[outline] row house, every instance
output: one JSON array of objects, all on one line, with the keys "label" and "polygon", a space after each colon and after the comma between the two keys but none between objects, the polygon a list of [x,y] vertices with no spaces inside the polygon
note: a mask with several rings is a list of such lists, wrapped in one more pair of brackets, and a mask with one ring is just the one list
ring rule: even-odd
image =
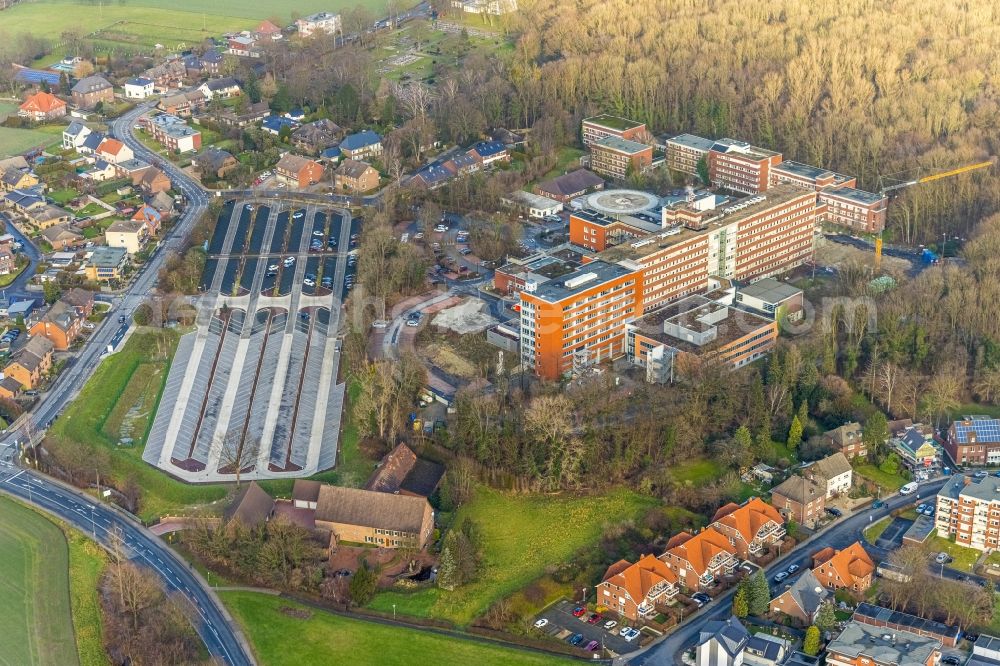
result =
[{"label": "row house", "polygon": [[785,536],[784,518],[775,508],[761,499],[755,497],[740,505],[729,503],[718,510],[709,526],[726,537],[741,559],[757,558],[764,554],[765,549],[781,542]]},{"label": "row house", "polygon": [[818,581],[826,588],[832,590],[844,589],[860,595],[868,590],[873,582],[876,568],[874,562],[858,541],[846,548],[837,550],[829,546],[812,555],[812,571]]},{"label": "row house", "polygon": [[679,591],[677,574],[665,562],[650,554],[642,556],[634,565],[624,559],[610,566],[597,588],[597,603],[614,611],[634,622],[651,618],[657,614],[657,605],[666,603],[673,599]]},{"label": "row house", "polygon": [[663,561],[677,574],[679,584],[690,590],[697,590],[712,586],[724,576],[731,575],[738,565],[737,551],[726,536],[714,528],[709,527],[694,535],[684,532],[675,536],[668,542],[666,551],[662,557]]}]

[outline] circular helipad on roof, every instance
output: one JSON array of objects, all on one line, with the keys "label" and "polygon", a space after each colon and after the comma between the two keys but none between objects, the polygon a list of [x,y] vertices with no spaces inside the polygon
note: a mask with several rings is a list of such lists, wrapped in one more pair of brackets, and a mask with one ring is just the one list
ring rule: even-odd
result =
[{"label": "circular helipad on roof", "polygon": [[660,198],[647,192],[619,189],[597,192],[587,197],[587,205],[598,211],[609,214],[632,214],[647,211],[658,206],[660,202]]}]

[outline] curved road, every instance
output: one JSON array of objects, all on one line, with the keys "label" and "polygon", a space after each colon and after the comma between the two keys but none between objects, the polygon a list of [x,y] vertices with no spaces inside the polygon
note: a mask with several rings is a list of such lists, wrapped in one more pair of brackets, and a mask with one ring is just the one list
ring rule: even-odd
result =
[{"label": "curved road", "polygon": [[[944,477],[921,484],[916,495],[900,495],[884,500],[886,505],[876,510],[869,509],[859,511],[834,523],[765,568],[765,573],[770,581],[772,576],[792,564],[798,564],[801,572],[810,566],[811,554],[822,547],[831,546],[840,550],[861,539],[864,528],[901,507],[912,504],[918,495],[925,498],[937,493],[949,477]],[[680,658],[683,651],[693,646],[700,628],[709,620],[724,619],[730,615],[734,587],[711,602],[677,630],[639,652],[616,659],[614,664],[628,664],[632,666],[664,666],[683,663]]]},{"label": "curved road", "polygon": [[[108,344],[123,334],[124,328],[117,323],[117,315],[129,317],[150,293],[169,250],[179,250],[185,238],[207,209],[209,196],[193,181],[170,162],[159,157],[134,138],[131,130],[137,117],[149,110],[150,105],[142,105],[113,122],[110,128],[111,135],[125,142],[134,152],[136,157],[155,165],[170,177],[174,189],[184,195],[185,207],[178,221],[134,278],[127,290],[115,299],[111,314],[93,332],[90,339],[29,414],[0,441],[0,488],[50,512],[80,529],[102,543],[108,544],[110,531],[121,529],[130,557],[156,571],[168,589],[178,591],[190,601],[201,620],[194,623],[209,652],[224,663],[239,666],[254,664],[248,648],[218,600],[175,554],[153,535],[122,513],[83,494],[70,490],[40,474],[10,466],[17,460],[19,444],[46,427],[76,395],[97,367]],[[25,422],[33,423],[31,434],[26,431]]]}]

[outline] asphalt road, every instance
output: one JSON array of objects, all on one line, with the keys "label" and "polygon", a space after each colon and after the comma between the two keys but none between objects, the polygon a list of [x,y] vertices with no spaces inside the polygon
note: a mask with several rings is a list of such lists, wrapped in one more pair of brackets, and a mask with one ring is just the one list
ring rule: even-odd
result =
[{"label": "asphalt road", "polygon": [[[841,519],[819,533],[810,541],[803,544],[771,563],[765,570],[769,583],[773,584],[772,577],[792,564],[798,564],[802,570],[808,567],[811,554],[822,547],[831,546],[838,549],[846,547],[862,538],[863,529],[896,509],[914,503],[915,495],[896,496],[884,500],[886,505],[877,510],[863,510]],[[694,645],[699,630],[707,621],[728,617],[731,613],[732,597],[735,592],[734,587],[720,596],[691,618],[685,625],[641,651],[616,660],[615,664],[629,664],[633,666],[665,666],[671,664],[682,664],[680,657],[684,650]],[[949,477],[945,477],[920,484],[918,494],[923,498],[937,493]]]},{"label": "asphalt road", "polygon": [[128,558],[155,571],[169,592],[178,592],[189,601],[194,611],[191,615],[192,622],[210,652],[224,663],[236,666],[249,665],[254,663],[217,599],[192,572],[188,564],[182,561],[159,539],[121,512],[88,496],[66,488],[49,480],[45,476],[0,462],[0,489],[18,498],[41,508],[67,522],[109,548],[115,539],[121,538]]},{"label": "asphalt road", "polygon": [[22,244],[21,254],[29,258],[29,264],[13,282],[3,289],[9,299],[13,299],[39,298],[41,292],[31,292],[27,290],[27,284],[35,275],[36,267],[41,259],[41,253],[29,238],[24,235],[12,221],[7,213],[0,212],[0,221],[4,222],[7,232]]}]

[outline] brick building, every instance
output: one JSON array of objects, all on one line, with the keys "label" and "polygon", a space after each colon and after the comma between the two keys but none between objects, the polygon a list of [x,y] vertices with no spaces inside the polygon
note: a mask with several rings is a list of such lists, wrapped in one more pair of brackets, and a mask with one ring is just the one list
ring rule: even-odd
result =
[{"label": "brick building", "polygon": [[699,165],[703,160],[707,161],[708,153],[714,143],[712,140],[689,134],[682,134],[666,140],[666,164],[669,169],[681,173],[694,177],[699,177]]},{"label": "brick building", "polygon": [[825,487],[814,481],[794,474],[779,485],[772,489],[771,503],[788,519],[793,520],[801,524],[811,525],[824,513],[826,496]]},{"label": "brick building", "polygon": [[71,89],[73,102],[81,109],[94,109],[98,103],[110,103],[114,101],[113,85],[100,75],[92,75],[79,80]]},{"label": "brick building", "polygon": [[652,165],[653,150],[651,146],[615,136],[608,136],[590,144],[591,154],[590,168],[598,174],[620,181],[625,180],[628,175],[642,173]]},{"label": "brick building", "polygon": [[323,485],[319,491],[315,513],[315,524],[317,528],[329,531],[332,535],[332,542],[344,541],[393,548],[411,544],[418,548],[424,548],[428,543],[434,530],[434,512],[425,497],[393,494],[335,486]]},{"label": "brick building", "polygon": [[543,182],[534,187],[535,193],[566,204],[574,199],[604,188],[604,179],[590,171],[581,168],[571,172]]},{"label": "brick building", "polygon": [[728,538],[742,560],[763,555],[766,548],[781,542],[785,535],[784,519],[774,507],[760,499],[755,497],[740,505],[730,503],[717,510],[710,526]]},{"label": "brick building", "polygon": [[868,590],[874,580],[876,565],[858,541],[848,547],[840,550],[827,547],[819,551],[812,556],[813,564],[813,572],[819,582],[825,587],[832,590],[844,589],[860,594]]},{"label": "brick building", "polygon": [[844,186],[838,188],[822,190],[818,196],[819,202],[823,208],[823,217],[825,221],[865,233],[879,233],[884,229],[887,215],[888,199],[885,195],[863,191],[852,187]]},{"label": "brick building", "polygon": [[336,190],[359,193],[369,191],[377,188],[380,179],[379,174],[370,164],[350,159],[346,159],[334,172],[334,185]]},{"label": "brick building", "polygon": [[581,126],[582,143],[589,147],[602,139],[609,137],[615,137],[619,139],[634,141],[642,137],[646,132],[646,124],[619,117],[605,114],[583,119]]},{"label": "brick building", "polygon": [[887,632],[883,629],[851,621],[840,633],[837,637],[827,644],[826,661],[827,666],[935,666],[940,656],[941,641],[919,636],[906,631]]},{"label": "brick building", "polygon": [[856,422],[850,422],[831,430],[824,432],[822,436],[827,443],[836,450],[842,453],[850,460],[859,457],[867,457],[867,447],[863,438],[863,430],[860,424]]},{"label": "brick building", "polygon": [[324,170],[322,165],[306,158],[288,153],[283,156],[275,166],[275,173],[278,180],[297,188],[304,188],[322,181]]},{"label": "brick building", "polygon": [[783,161],[780,153],[759,148],[742,141],[726,138],[715,141],[708,152],[707,158],[711,184],[733,192],[744,194],[758,194],[770,188],[771,169]]},{"label": "brick building", "polygon": [[697,590],[711,585],[726,575],[732,574],[738,565],[737,550],[722,533],[710,527],[694,535],[684,532],[677,535],[668,542],[666,551],[661,558],[677,574],[679,583],[690,590]]},{"label": "brick building", "polygon": [[19,107],[18,116],[39,122],[55,119],[66,115],[66,103],[51,93],[40,91],[28,97]]},{"label": "brick building", "polygon": [[679,591],[677,574],[666,563],[650,554],[642,556],[634,565],[624,559],[610,566],[596,590],[598,603],[634,622],[652,617],[657,613],[656,606],[674,598]]}]

